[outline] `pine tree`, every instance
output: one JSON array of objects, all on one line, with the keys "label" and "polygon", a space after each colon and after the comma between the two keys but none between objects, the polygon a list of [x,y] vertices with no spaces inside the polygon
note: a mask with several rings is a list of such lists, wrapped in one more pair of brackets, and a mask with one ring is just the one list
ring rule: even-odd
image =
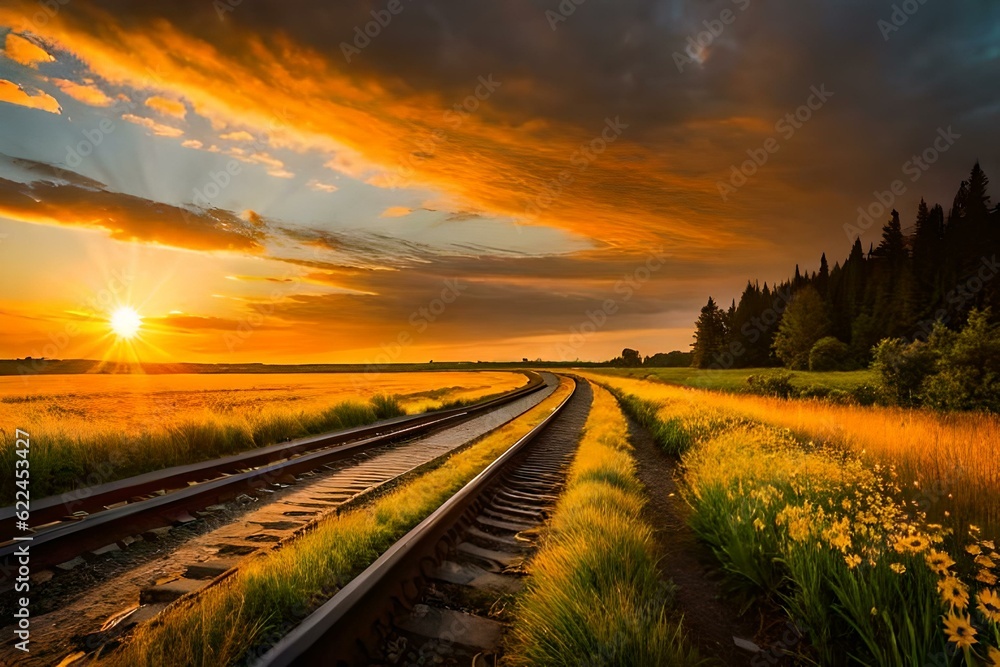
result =
[{"label": "pine tree", "polygon": [[695,339],[692,348],[693,355],[692,366],[700,368],[706,368],[713,363],[715,357],[725,350],[727,329],[725,315],[710,296],[706,304],[701,310],[700,316],[696,324]]}]

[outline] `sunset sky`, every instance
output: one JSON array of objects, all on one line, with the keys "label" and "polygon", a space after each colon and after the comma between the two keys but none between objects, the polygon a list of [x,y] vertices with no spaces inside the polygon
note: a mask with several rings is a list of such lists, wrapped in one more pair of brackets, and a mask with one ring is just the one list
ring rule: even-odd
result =
[{"label": "sunset sky", "polygon": [[[749,279],[784,280],[796,263],[814,271],[824,250],[832,263],[847,256],[851,241],[844,227],[898,178],[907,189],[895,202],[905,226],[912,223],[920,197],[947,206],[976,158],[988,174],[1000,174],[1000,5],[992,0],[904,2],[843,1],[513,0],[492,3],[421,0],[325,3],[254,0],[137,3],[120,0],[6,0],[0,7],[0,357],[103,358],[115,343],[107,321],[118,306],[129,305],[143,318],[136,352],[148,361],[374,362],[390,361],[611,358],[627,345],[647,354],[689,347],[694,320],[709,294],[728,305]],[[932,147],[942,132],[958,138],[915,180],[905,163]],[[768,158],[737,188],[731,171],[754,155]],[[861,239],[877,243],[881,219]]]}]

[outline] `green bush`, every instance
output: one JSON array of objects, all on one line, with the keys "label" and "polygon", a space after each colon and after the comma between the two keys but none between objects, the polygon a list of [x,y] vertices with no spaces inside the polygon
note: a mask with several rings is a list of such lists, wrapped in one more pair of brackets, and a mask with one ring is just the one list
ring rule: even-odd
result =
[{"label": "green bush", "polygon": [[799,397],[808,399],[813,398],[825,398],[829,397],[833,390],[831,388],[821,385],[809,385],[799,391]]},{"label": "green bush", "polygon": [[775,396],[781,398],[788,398],[797,392],[791,382],[792,374],[788,373],[777,372],[775,373],[752,375],[747,378],[748,390],[751,393],[766,396]]},{"label": "green bush", "polygon": [[884,392],[893,403],[907,407],[924,405],[940,410],[975,410],[1000,413],[1000,328],[990,324],[991,310],[971,310],[965,328],[958,332],[949,331],[942,323],[936,323],[926,343],[918,341],[908,344],[900,339],[884,339],[876,346],[872,368],[877,373]]},{"label": "green bush", "polygon": [[827,336],[817,341],[810,350],[809,357],[809,370],[819,372],[848,370],[850,365],[850,351],[848,345],[833,336]]}]

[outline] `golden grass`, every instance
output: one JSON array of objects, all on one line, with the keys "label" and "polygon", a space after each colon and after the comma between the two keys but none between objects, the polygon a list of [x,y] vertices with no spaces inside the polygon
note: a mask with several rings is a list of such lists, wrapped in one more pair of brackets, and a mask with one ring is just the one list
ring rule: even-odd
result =
[{"label": "golden grass", "polygon": [[[409,413],[422,412],[455,401],[470,402],[484,396],[520,387],[527,381],[521,373],[493,372],[429,372],[425,373],[345,374],[230,375],[79,375],[0,378],[0,462],[13,466],[15,427],[31,433],[32,492],[38,497],[107,482],[156,469],[222,456],[303,436],[362,424],[398,414],[398,406]],[[395,396],[399,405],[387,411],[367,405],[376,396]],[[13,480],[0,480],[0,501],[13,502]]]},{"label": "golden grass", "polygon": [[667,616],[671,592],[657,571],[652,529],[640,516],[645,503],[643,489],[637,478],[624,418],[613,397],[603,389],[594,386],[594,401],[579,448],[568,477],[567,489],[558,502],[543,545],[530,564],[526,592],[519,598],[514,625],[508,641],[507,661],[512,665],[555,666],[597,665],[639,667],[700,664],[696,652],[686,648],[680,624]]},{"label": "golden grass", "polygon": [[320,522],[315,529],[283,548],[251,561],[225,582],[203,593],[191,602],[168,610],[154,623],[140,627],[121,649],[105,657],[100,664],[127,667],[214,666],[240,663],[251,649],[257,650],[272,643],[326,597],[364,569],[386,549],[547,416],[568,394],[572,384],[565,379],[555,393],[524,415],[488,435],[470,447],[449,457],[444,463],[367,506]]},{"label": "golden grass", "polygon": [[902,483],[912,489],[911,494],[934,514],[945,517],[945,511],[957,523],[981,523],[993,534],[1000,534],[1000,416],[966,413],[945,414],[928,411],[896,408],[835,405],[819,401],[789,400],[688,389],[654,382],[580,373],[625,393],[703,415],[708,408],[788,429],[801,438],[833,444],[895,468]]}]

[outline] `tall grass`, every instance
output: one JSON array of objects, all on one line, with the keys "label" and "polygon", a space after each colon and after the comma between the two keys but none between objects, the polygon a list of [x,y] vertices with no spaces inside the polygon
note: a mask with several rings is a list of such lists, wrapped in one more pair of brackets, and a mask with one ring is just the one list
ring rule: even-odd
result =
[{"label": "tall grass", "polygon": [[375,560],[391,544],[419,522],[528,431],[542,421],[570,390],[565,381],[554,394],[523,416],[484,437],[474,445],[449,457],[444,464],[365,507],[324,520],[312,531],[283,548],[248,563],[227,580],[203,593],[190,603],[167,610],[156,622],[140,627],[121,649],[104,657],[100,664],[125,667],[213,666],[243,663],[250,652],[265,650],[311,610]]},{"label": "tall grass", "polygon": [[[626,395],[635,395],[646,401],[701,414],[723,414],[788,429],[801,439],[830,444],[863,456],[867,461],[893,467],[912,498],[923,505],[935,519],[953,525],[980,524],[988,534],[1000,537],[1000,433],[1000,416],[970,413],[938,413],[927,410],[839,405],[809,400],[792,400],[694,390],[652,382],[581,373]],[[659,420],[668,424],[669,417]]]},{"label": "tall grass", "polygon": [[669,398],[663,402],[655,418],[689,430],[693,443],[682,457],[685,496],[693,509],[691,524],[701,539],[709,544],[737,588],[750,595],[764,594],[782,604],[792,619],[805,631],[817,662],[824,665],[976,665],[1000,658],[1000,597],[995,593],[1000,555],[974,524],[957,532],[930,521],[922,510],[905,500],[897,470],[870,462],[858,452],[817,444],[792,430],[747,418],[748,410],[707,400],[703,404]]},{"label": "tall grass", "polygon": [[612,396],[595,386],[594,403],[569,476],[567,490],[558,502],[545,543],[531,562],[526,592],[520,597],[506,657],[511,665],[566,666],[590,665],[641,667],[700,664],[697,653],[686,645],[680,623],[669,616],[671,591],[657,572],[651,528],[640,517],[645,502],[626,435],[627,425]]},{"label": "tall grass", "polygon": [[[135,435],[110,432],[98,432],[76,435],[64,432],[32,433],[30,454],[32,491],[37,497],[48,496],[172,466],[211,459],[296,438],[334,430],[354,427],[405,414],[398,397],[377,395],[366,403],[352,400],[314,411],[275,410],[245,414],[205,415],[204,419],[152,425],[149,430]],[[16,454],[11,433],[10,445],[0,449],[0,469],[13,470]],[[0,478],[0,502],[11,503],[16,489],[13,476]]]}]

